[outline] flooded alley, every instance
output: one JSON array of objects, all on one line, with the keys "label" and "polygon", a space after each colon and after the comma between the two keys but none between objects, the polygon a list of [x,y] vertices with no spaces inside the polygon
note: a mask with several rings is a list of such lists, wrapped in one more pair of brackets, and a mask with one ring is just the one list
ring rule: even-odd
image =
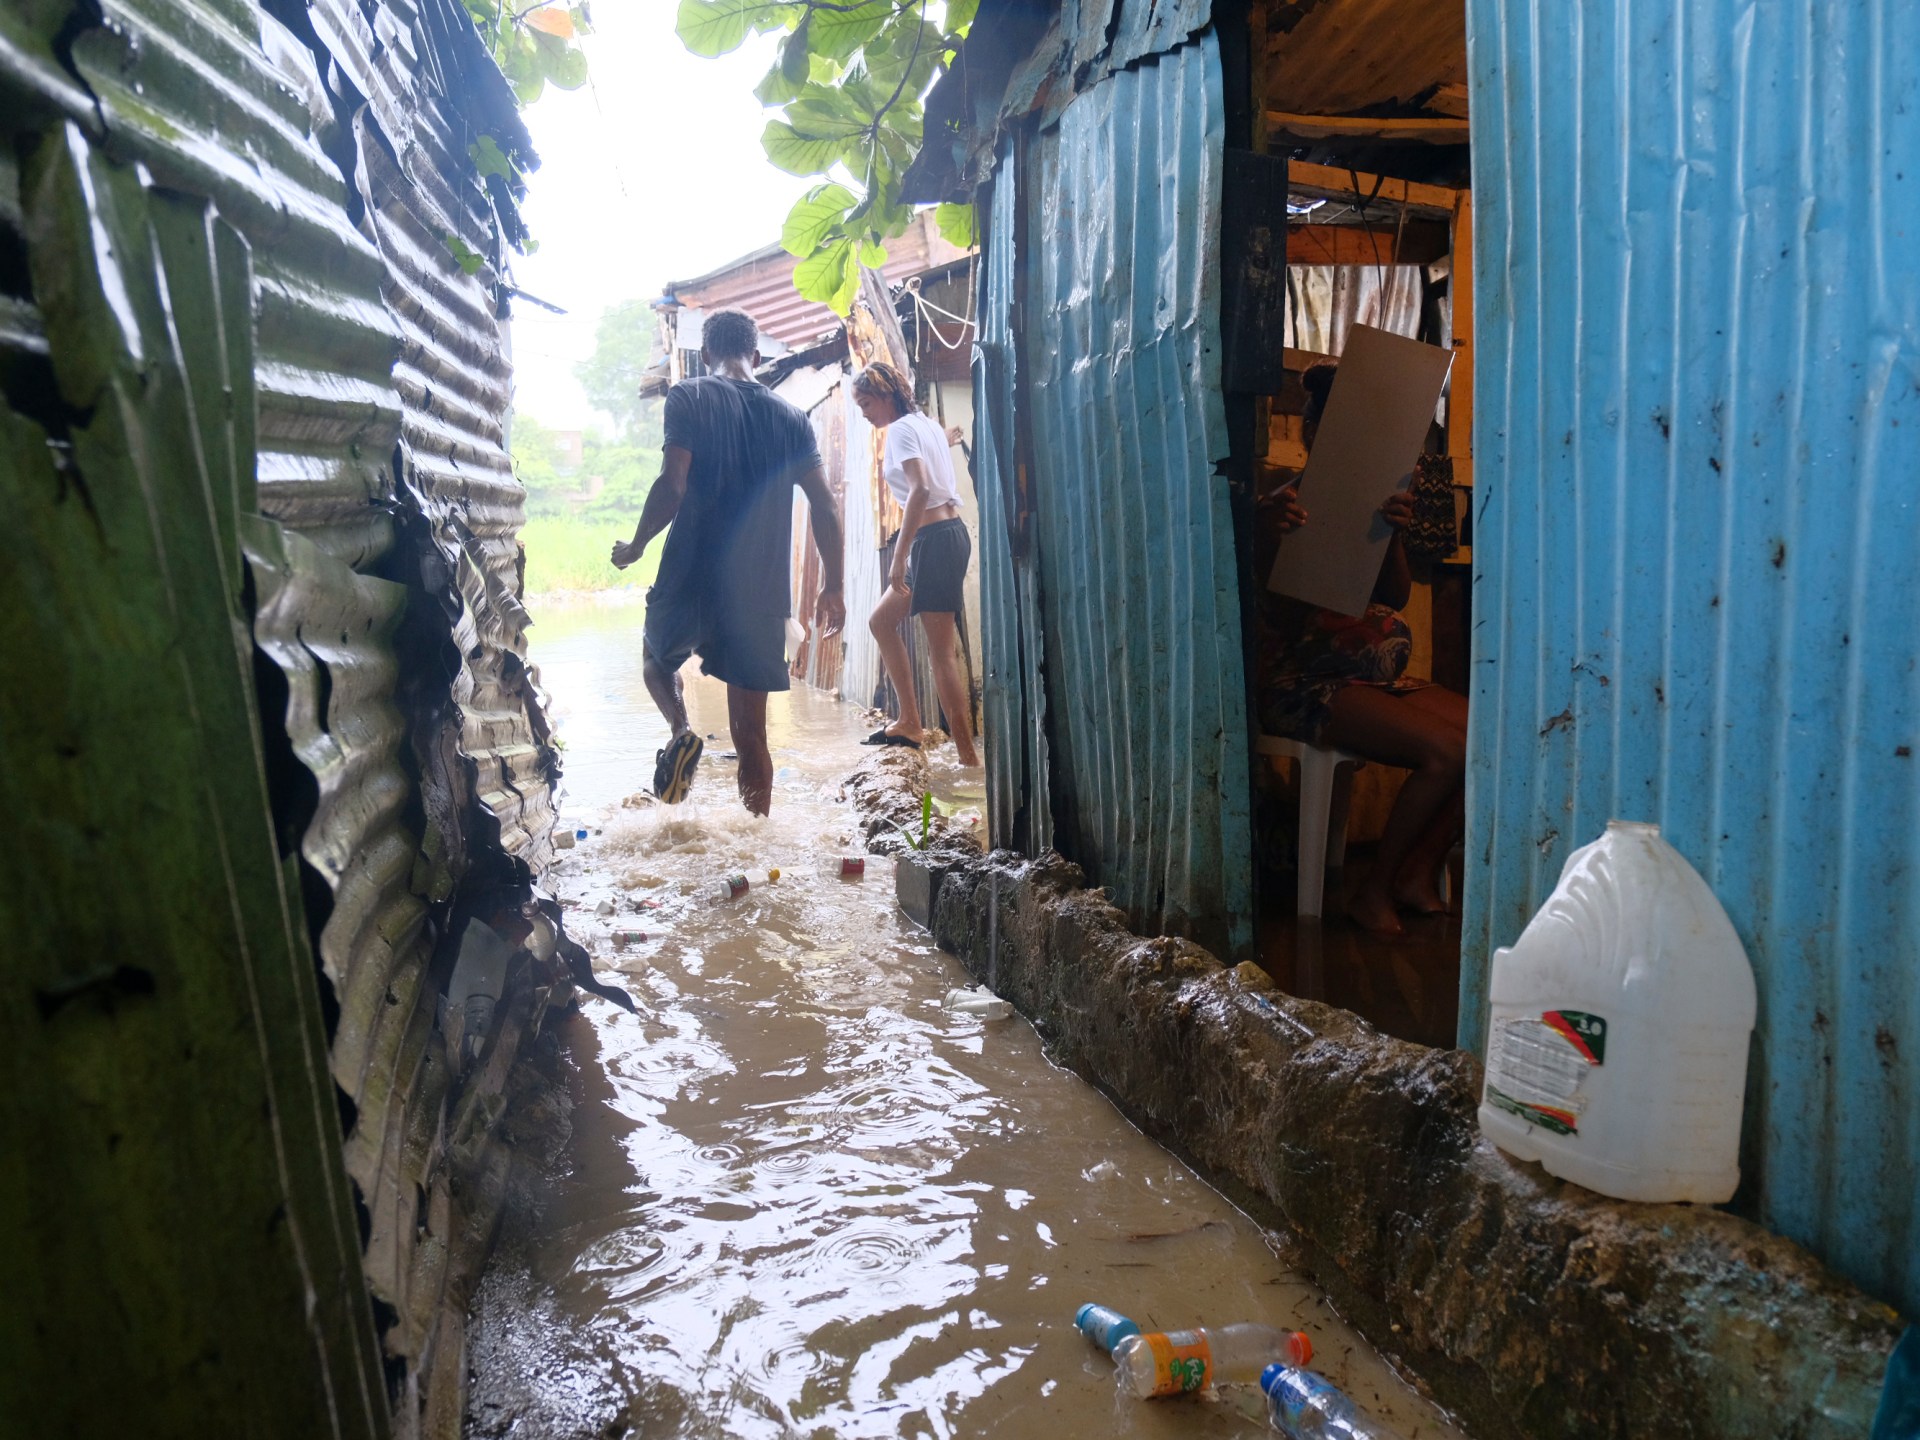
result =
[{"label": "flooded alley", "polygon": [[[839,783],[863,759],[861,714],[803,687],[772,700],[769,725],[777,776],[772,818],[754,822],[734,802],[720,687],[691,683],[690,706],[709,748],[688,804],[672,812],[621,805],[645,783],[665,732],[640,683],[637,605],[543,611],[533,649],[567,751],[564,819],[590,831],[550,877],[600,977],[627,987],[636,1015],[590,998],[562,1030],[573,1103],[571,1147],[531,1213],[511,1213],[469,1331],[469,1434],[477,1437],[674,1436],[1254,1436],[1271,1432],[1253,1386],[1223,1386],[1217,1400],[1117,1400],[1111,1365],[1071,1325],[1078,1304],[1098,1299],[1155,1328],[1256,1321],[1309,1332],[1322,1370],[1410,1440],[1456,1434],[1359,1340],[1283,1260],[1284,1244],[1137,1131],[1090,1085],[1051,1064],[1027,1022],[952,1012],[942,998],[970,979],[895,908],[889,865],[872,856],[864,881],[828,877],[828,862],[862,850]],[[979,805],[979,782],[934,755],[930,783],[943,805]],[[736,869],[752,882],[743,899],[718,902],[715,884]],[[614,931],[643,931],[647,939],[618,948]]]}]

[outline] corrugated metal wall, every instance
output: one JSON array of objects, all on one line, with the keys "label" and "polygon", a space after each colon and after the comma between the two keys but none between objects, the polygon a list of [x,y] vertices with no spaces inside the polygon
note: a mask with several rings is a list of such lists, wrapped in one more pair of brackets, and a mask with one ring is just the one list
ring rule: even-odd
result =
[{"label": "corrugated metal wall", "polygon": [[1025,260],[1019,222],[1025,175],[1023,146],[1009,138],[998,157],[986,219],[978,338],[973,359],[975,463],[980,509],[983,669],[982,705],[990,843],[1036,856],[1053,844],[1047,698],[1044,676],[1044,642],[1026,491],[1015,439],[1019,357],[1014,333],[1019,267]]},{"label": "corrugated metal wall", "polygon": [[1028,313],[1036,547],[1042,580],[1056,843],[1144,927],[1191,935],[1236,958],[1251,949],[1252,918],[1246,726],[1236,561],[1226,481],[1213,473],[1228,449],[1219,364],[1219,215],[1224,118],[1218,41],[1211,34],[1105,80],[1075,99],[1036,144],[1027,242],[1033,265]]},{"label": "corrugated metal wall", "polygon": [[1720,896],[1747,947],[1760,983],[1761,1010],[1750,1076],[1741,1203],[1872,1292],[1920,1314],[1920,671],[1916,672],[1920,378],[1920,9],[1899,0],[1692,1],[1678,6],[1577,6],[1470,0],[1479,347],[1471,812],[1461,1042],[1484,1041],[1488,954],[1514,938],[1551,889],[1565,856],[1615,817],[1657,822]]},{"label": "corrugated metal wall", "polygon": [[[335,426],[357,436],[391,413],[390,330],[378,299],[378,263],[340,210],[340,178],[310,138],[295,82],[266,58],[284,35],[249,6],[153,7],[6,12],[0,103],[6,134],[0,233],[9,320],[1,363],[11,436],[39,436],[6,463],[16,527],[5,690],[34,706],[8,725],[7,814],[30,825],[9,887],[32,880],[30,902],[5,905],[24,983],[82,986],[58,1015],[23,994],[8,997],[15,1079],[7,1109],[36,1134],[17,1146],[3,1207],[22,1238],[7,1292],[27,1298],[0,1408],[53,1432],[93,1433],[139,1413],[149,1433],[385,1434],[387,1397],[361,1269],[316,976],[295,873],[274,845],[285,735],[258,731],[242,549],[296,435]],[[59,759],[61,797],[39,791],[42,741]]]},{"label": "corrugated metal wall", "polygon": [[[500,443],[510,375],[495,304],[503,193],[483,188],[466,148],[482,132],[527,153],[511,97],[464,14],[446,0],[273,5],[277,19],[244,0],[106,0],[105,6],[0,10],[0,372],[14,425],[48,428],[56,483],[33,488],[34,505],[125,481],[104,451],[75,468],[60,447],[94,421],[52,391],[49,376],[102,374],[86,344],[111,314],[147,382],[123,393],[111,422],[137,436],[134,470],[179,438],[169,365],[186,371],[203,434],[193,462],[211,467],[212,541],[230,561],[243,671],[235,687],[264,723],[255,752],[208,720],[222,691],[176,696],[153,661],[149,743],[86,754],[136,778],[151,747],[153,801],[114,812],[111,840],[177,869],[195,850],[171,828],[203,821],[158,799],[188,734],[204,749],[202,785],[223,804],[242,775],[264,779],[268,887],[231,805],[212,822],[228,866],[225,894],[166,891],[241,926],[238,948],[262,957],[248,982],[271,1088],[266,1105],[228,1055],[178,1024],[173,1037],[133,1031],[118,1061],[153,1117],[172,1083],[142,1045],[183,1043],[200,1068],[181,1098],[230,1131],[227,1158],[195,1208],[169,1215],[166,1187],[126,1181],[130,1217],[192,1253],[226,1250],[259,1299],[185,1314],[201,1294],[182,1287],[176,1339],[273,1331],[273,1275],[228,1237],[254,1118],[265,1113],[286,1192],[279,1215],[247,1214],[248,1234],[294,1233],[328,1394],[284,1404],[304,1377],[289,1355],[251,1369],[235,1339],[228,1372],[253,1409],[223,1428],[268,1433],[383,1433],[392,1417],[400,1432],[458,1433],[464,1378],[461,1318],[501,1193],[506,1154],[497,1141],[508,1067],[564,978],[548,959],[517,968],[479,1060],[450,1055],[438,1018],[452,931],[480,894],[524,900],[547,856],[554,758],[524,673],[516,541],[522,500]],[[220,1430],[216,1370],[194,1354],[148,1386],[152,1434]],[[66,255],[54,218],[111,246],[140,294],[149,229],[162,290],[152,314],[119,304],[108,267],[91,302],[86,274],[28,258]],[[100,954],[143,954],[162,984],[202,997],[221,968],[159,925]],[[168,622],[198,634],[215,612],[185,605],[167,557],[121,546],[101,567],[132,594],[159,566]],[[71,116],[76,191],[23,196],[15,159],[56,144],[58,116]],[[127,662],[110,639],[76,630],[61,661],[78,678]],[[134,1116],[113,1137],[123,1168],[177,1137]],[[151,1345],[127,1305],[128,1324],[72,1347],[112,1372],[120,1344]],[[154,1267],[154,1253],[107,1238],[92,1282],[110,1298],[119,1264]],[[490,261],[466,277],[442,239],[452,232]],[[183,236],[176,211],[205,207],[199,242]],[[330,1245],[355,1258],[346,1280],[325,1272]],[[148,498],[165,526],[185,525],[174,499]],[[117,861],[113,883],[139,895],[137,867]]]}]

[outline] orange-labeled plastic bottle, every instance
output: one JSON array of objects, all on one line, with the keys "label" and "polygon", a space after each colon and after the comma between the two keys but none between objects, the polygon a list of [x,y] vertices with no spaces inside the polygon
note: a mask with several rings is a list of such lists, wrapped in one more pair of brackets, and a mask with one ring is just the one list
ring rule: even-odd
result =
[{"label": "orange-labeled plastic bottle", "polygon": [[1311,1342],[1302,1331],[1288,1332],[1257,1323],[1240,1323],[1167,1332],[1151,1332],[1123,1339],[1113,1352],[1118,1367],[1137,1397],[1154,1398],[1198,1391],[1220,1383],[1255,1383],[1266,1366],[1277,1361],[1296,1367],[1307,1365],[1313,1353]]}]

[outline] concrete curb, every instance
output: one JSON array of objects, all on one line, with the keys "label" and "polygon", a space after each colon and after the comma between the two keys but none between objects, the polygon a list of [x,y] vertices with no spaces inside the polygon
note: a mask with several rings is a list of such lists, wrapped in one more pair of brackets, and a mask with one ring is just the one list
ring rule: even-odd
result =
[{"label": "concrete curb", "polygon": [[848,784],[876,848],[900,855],[899,886],[940,944],[1035,1023],[1054,1058],[1095,1082],[1143,1129],[1184,1155],[1235,1200],[1279,1220],[1300,1246],[1300,1262],[1372,1343],[1420,1376],[1478,1437],[1856,1440],[1867,1435],[1900,1320],[1784,1239],[1720,1210],[1610,1201],[1506,1157],[1478,1135],[1479,1062],[1472,1055],[1397,1042],[1345,1011],[1284,995],[1256,965],[1227,969],[1208,951],[1179,938],[1142,939],[1068,861],[982,854],[964,837],[940,834],[925,852],[909,851],[890,826],[917,811],[922,770],[889,757],[866,765]]}]

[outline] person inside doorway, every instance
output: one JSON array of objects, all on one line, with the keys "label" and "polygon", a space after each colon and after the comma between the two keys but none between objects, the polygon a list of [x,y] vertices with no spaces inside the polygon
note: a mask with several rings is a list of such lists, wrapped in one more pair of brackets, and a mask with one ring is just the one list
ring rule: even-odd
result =
[{"label": "person inside doorway", "polygon": [[[1382,504],[1381,516],[1395,530],[1364,615],[1349,617],[1268,591],[1263,593],[1257,622],[1256,704],[1264,731],[1411,770],[1391,809],[1369,874],[1347,902],[1347,914],[1360,927],[1380,935],[1404,933],[1400,913],[1438,914],[1449,909],[1438,888],[1439,868],[1463,832],[1467,705],[1465,696],[1405,673],[1411,654],[1411,633],[1401,613],[1411,591],[1411,573],[1400,533],[1413,517],[1409,495],[1398,491]],[[1309,523],[1295,488],[1289,485],[1262,504],[1267,567],[1280,535]],[[1329,361],[1306,369],[1303,439],[1310,451],[1338,367]]]},{"label": "person inside doorway", "polygon": [[885,589],[868,622],[899,701],[899,719],[875,731],[863,744],[920,747],[925,735],[906,643],[900,632],[903,621],[918,615],[928,644],[936,690],[962,766],[980,765],[970,726],[970,689],[958,646],[958,616],[963,606],[963,583],[971,555],[971,541],[961,516],[948,434],[918,409],[905,376],[889,363],[877,362],[864,368],[854,382],[854,400],[871,425],[885,430],[882,475],[905,514],[894,544]]},{"label": "person inside doorway", "polygon": [[636,562],[661,530],[668,530],[657,578],[648,591],[643,633],[644,683],[672,729],[669,742],[657,753],[653,789],[659,800],[677,805],[687,794],[703,745],[689,721],[679,671],[691,655],[700,654],[702,672],[727,684],[730,732],[738,760],[737,785],[748,811],[764,817],[770,808],[773,769],[766,734],[766,695],[790,688],[785,649],[790,600],[792,488],[805,493],[823,577],[814,615],[817,635],[837,635],[844,623],[841,531],[811,426],[803,413],[753,379],[760,358],[756,322],[741,310],[720,310],[705,318],[702,355],[709,373],[674,385],[665,401],[663,469],[648,494],[632,540],[613,545],[611,562],[621,570]]}]

